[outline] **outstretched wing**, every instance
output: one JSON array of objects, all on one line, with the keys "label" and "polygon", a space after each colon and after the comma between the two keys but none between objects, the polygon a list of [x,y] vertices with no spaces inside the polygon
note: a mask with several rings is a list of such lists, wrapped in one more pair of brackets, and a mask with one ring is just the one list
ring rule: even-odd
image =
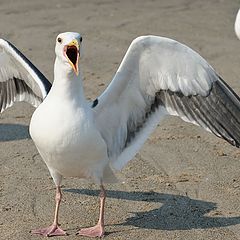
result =
[{"label": "outstretched wing", "polygon": [[7,108],[13,105],[14,102],[24,101],[29,103],[36,107],[40,104],[47,94],[51,88],[51,84],[46,78],[25,56],[14,46],[9,42],[0,38],[0,112],[3,112]]},{"label": "outstretched wing", "polygon": [[109,86],[98,99],[97,105],[93,109],[95,116],[97,126],[107,144],[108,150],[108,154],[115,168],[120,169],[133,157],[159,122],[161,118],[168,114],[181,117],[185,121],[190,122],[200,126],[220,137],[224,138],[233,145],[239,147],[240,141],[240,102],[239,98],[224,81],[220,78],[209,64],[198,54],[188,47],[176,41],[165,38],[153,36],[147,36],[135,39],[130,46],[117,72]]}]

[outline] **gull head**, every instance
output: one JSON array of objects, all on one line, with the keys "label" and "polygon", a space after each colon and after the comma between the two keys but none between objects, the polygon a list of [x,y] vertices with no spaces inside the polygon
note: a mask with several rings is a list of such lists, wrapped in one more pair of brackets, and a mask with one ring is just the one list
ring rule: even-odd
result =
[{"label": "gull head", "polygon": [[80,34],[79,33],[71,32],[66,32],[58,35],[56,39],[56,44],[55,48],[56,58],[63,63],[65,67],[66,67],[68,72],[74,72],[77,76],[79,73],[79,67],[80,53],[82,38]]}]

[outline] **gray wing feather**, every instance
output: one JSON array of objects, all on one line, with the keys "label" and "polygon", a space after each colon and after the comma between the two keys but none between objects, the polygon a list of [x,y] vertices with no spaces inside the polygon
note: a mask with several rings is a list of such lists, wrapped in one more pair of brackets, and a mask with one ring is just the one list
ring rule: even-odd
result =
[{"label": "gray wing feather", "polygon": [[18,102],[22,101],[31,102],[32,106],[37,106],[42,102],[42,98],[41,98],[35,94],[32,90],[23,80],[16,78],[12,78],[7,81],[3,82],[0,82],[0,112],[2,112],[7,108],[12,106],[14,102]]},{"label": "gray wing feather", "polygon": [[195,95],[185,96],[181,93],[177,92],[172,92],[168,90],[159,92],[159,97],[162,101],[162,105],[167,109],[171,115],[176,115],[180,116],[183,120],[188,121],[201,126],[215,134],[217,136],[222,138],[226,140],[234,146],[239,147],[240,143],[240,102],[239,98],[227,84],[221,79],[220,79],[212,84],[212,88],[207,96]]},{"label": "gray wing feather", "polygon": [[16,102],[25,101],[36,107],[40,104],[47,94],[51,88],[51,84],[41,72],[19,51],[16,47],[6,40],[0,39],[0,113],[4,111],[7,108],[11,106]]}]

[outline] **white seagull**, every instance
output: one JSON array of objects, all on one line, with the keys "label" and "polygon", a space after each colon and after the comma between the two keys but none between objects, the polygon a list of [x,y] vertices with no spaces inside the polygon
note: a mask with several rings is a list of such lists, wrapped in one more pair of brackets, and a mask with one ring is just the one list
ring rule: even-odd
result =
[{"label": "white seagull", "polygon": [[237,14],[236,17],[234,26],[235,32],[238,38],[240,39],[240,9],[239,9]]},{"label": "white seagull", "polygon": [[114,169],[119,170],[136,154],[162,118],[168,115],[178,116],[185,121],[201,126],[206,130],[224,139],[234,146],[239,147],[240,141],[240,100],[236,93],[229,87],[206,61],[197,53],[188,47],[174,40],[162,37],[152,36],[142,36],[135,39],[131,44],[111,83],[102,94],[92,104],[85,99],[82,83],[81,60],[81,48],[82,36],[77,33],[68,32],[57,35],[55,49],[56,57],[54,69],[54,81],[52,86],[42,74],[11,44],[4,40],[0,40],[0,108],[1,112],[15,101],[27,101],[36,106],[44,99],[33,114],[30,125],[30,134],[39,152],[47,166],[56,185],[56,206],[53,224],[49,227],[32,231],[32,233],[48,236],[61,235],[67,234],[58,225],[58,215],[62,194],[60,188],[62,177],[72,177],[89,179],[100,185],[100,214],[98,223],[93,227],[80,230],[78,234],[91,237],[100,237],[104,235],[104,206],[106,194],[103,184],[115,181]]}]

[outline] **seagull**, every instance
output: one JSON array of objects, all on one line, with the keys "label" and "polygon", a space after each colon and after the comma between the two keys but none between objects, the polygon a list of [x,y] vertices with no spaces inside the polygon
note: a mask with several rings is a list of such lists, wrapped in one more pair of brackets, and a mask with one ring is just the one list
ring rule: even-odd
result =
[{"label": "seagull", "polygon": [[73,177],[86,179],[92,181],[100,186],[100,201],[99,220],[95,226],[79,230],[78,234],[90,237],[101,237],[105,234],[104,219],[104,208],[106,197],[105,183],[112,183],[117,181],[115,171],[120,170],[132,159],[161,120],[168,115],[178,116],[185,121],[200,126],[204,129],[227,141],[234,146],[239,147],[240,143],[240,98],[204,59],[197,53],[187,46],[169,38],[154,36],[141,36],[132,41],[112,81],[102,94],[92,102],[87,101],[84,95],[81,64],[82,50],[82,35],[72,32],[68,32],[57,35],[55,50],[56,56],[54,68],[54,80],[52,85],[43,75],[19,50],[6,40],[0,40],[0,111],[2,111],[17,101],[26,101],[37,107],[33,114],[30,124],[30,134],[42,158],[46,164],[56,186],[56,204],[54,220],[49,227],[33,230],[32,233],[47,236],[67,235],[65,231],[61,229],[58,220],[60,203],[62,198],[61,185],[62,177]]},{"label": "seagull", "polygon": [[237,37],[240,39],[240,9],[239,9],[237,14],[236,17],[234,27],[235,32]]}]

